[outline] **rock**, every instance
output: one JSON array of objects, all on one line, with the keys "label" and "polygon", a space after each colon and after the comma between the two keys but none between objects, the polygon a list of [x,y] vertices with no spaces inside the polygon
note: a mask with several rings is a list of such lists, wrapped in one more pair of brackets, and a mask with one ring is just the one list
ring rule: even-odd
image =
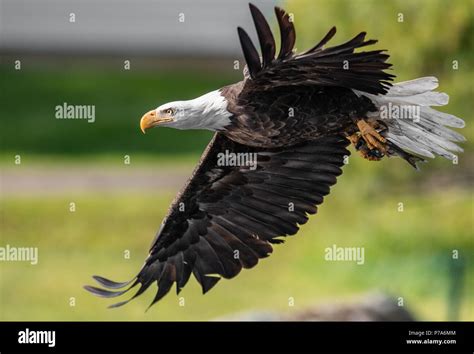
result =
[{"label": "rock", "polygon": [[378,293],[372,293],[352,302],[333,302],[325,304],[319,304],[315,306],[310,306],[304,309],[293,312],[288,312],[282,313],[267,311],[250,311],[222,317],[214,320],[221,321],[415,321],[413,315],[403,307],[399,306],[396,299],[386,294]]}]

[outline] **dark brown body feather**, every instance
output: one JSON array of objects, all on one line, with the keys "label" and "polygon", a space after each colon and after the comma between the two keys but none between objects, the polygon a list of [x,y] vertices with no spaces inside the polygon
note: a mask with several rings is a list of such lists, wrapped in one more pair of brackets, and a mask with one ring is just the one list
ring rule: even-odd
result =
[{"label": "dark brown body feather", "polygon": [[239,90],[239,86],[231,86],[223,89],[223,95],[236,95],[235,99],[229,100],[228,111],[232,113],[232,124],[225,129],[224,133],[231,139],[245,145],[270,148],[284,146],[288,146],[327,135],[348,133],[355,129],[354,120],[366,116],[367,112],[372,111],[376,109],[371,101],[363,96],[359,97],[350,89],[338,87],[312,86],[296,86],[288,90],[285,86],[266,91],[242,92],[238,95],[230,92],[235,89]]}]

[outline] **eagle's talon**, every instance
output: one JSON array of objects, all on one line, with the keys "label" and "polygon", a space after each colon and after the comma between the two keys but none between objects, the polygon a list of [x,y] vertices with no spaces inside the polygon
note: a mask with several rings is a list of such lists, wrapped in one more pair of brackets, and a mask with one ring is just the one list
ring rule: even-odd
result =
[{"label": "eagle's talon", "polygon": [[385,156],[383,152],[378,149],[374,149],[370,150],[370,155],[376,158],[379,158],[380,159],[384,157]]},{"label": "eagle's talon", "polygon": [[357,126],[361,135],[362,139],[366,142],[367,146],[370,150],[379,150],[382,155],[386,153],[386,148],[384,144],[386,143],[386,139],[378,133],[374,126],[377,123],[369,123],[362,119],[357,121]]},{"label": "eagle's talon", "polygon": [[347,137],[347,138],[352,144],[357,151],[358,151],[364,146],[366,146],[366,142],[362,139],[359,133],[355,133],[353,134]]},{"label": "eagle's talon", "polygon": [[[365,144],[363,144],[359,150],[358,150],[361,156],[366,159],[370,161],[378,161],[382,159],[385,155],[384,153],[377,149],[371,149]],[[363,138],[360,140],[364,142]]]},{"label": "eagle's talon", "polygon": [[365,141],[363,139],[359,139],[356,145],[355,144],[355,149],[358,150],[359,150],[365,145],[366,145]]}]

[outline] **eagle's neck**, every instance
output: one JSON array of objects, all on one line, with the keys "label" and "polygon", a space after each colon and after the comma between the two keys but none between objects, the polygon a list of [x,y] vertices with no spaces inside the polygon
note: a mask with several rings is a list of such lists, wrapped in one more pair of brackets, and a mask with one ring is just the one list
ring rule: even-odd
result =
[{"label": "eagle's neck", "polygon": [[189,101],[181,101],[180,105],[182,108],[183,119],[178,119],[173,125],[174,128],[181,129],[204,129],[214,131],[218,131],[222,130],[231,123],[230,118],[232,114],[227,111],[228,102],[221,94],[220,90],[216,90]]}]

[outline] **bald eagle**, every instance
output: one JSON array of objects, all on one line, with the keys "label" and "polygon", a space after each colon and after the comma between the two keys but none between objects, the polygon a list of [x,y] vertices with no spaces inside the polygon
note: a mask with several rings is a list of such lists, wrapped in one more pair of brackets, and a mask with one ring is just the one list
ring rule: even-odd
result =
[{"label": "bald eagle", "polygon": [[[277,56],[275,41],[269,26],[261,12],[250,3],[250,9],[260,44],[261,58],[247,33],[239,26],[238,34],[246,63],[243,80],[191,100],[170,102],[148,112],[141,118],[140,125],[143,132],[155,125],[180,129],[207,129],[215,132],[192,175],[171,206],[150,248],[149,255],[139,273],[128,282],[118,283],[99,276],[93,277],[102,287],[84,286],[87,290],[98,296],[109,298],[120,296],[139,286],[133,297],[110,306],[119,307],[141,294],[153,284],[157,283],[157,292],[150,306],[165,296],[175,283],[178,294],[188,281],[192,273],[206,294],[221,278],[233,278],[244,268],[252,268],[263,258],[272,254],[272,245],[283,242],[282,237],[296,234],[300,228],[317,209],[342,171],[342,167],[350,153],[346,147],[352,143],[364,158],[377,161],[384,157],[399,156],[416,168],[418,163],[436,155],[450,159],[463,150],[455,143],[466,139],[445,126],[463,128],[464,120],[449,114],[439,112],[429,107],[448,104],[448,95],[432,91],[438,86],[436,77],[428,77],[392,84],[394,75],[384,71],[392,65],[385,62],[389,57],[385,50],[355,51],[373,44],[377,40],[366,40],[364,32],[337,46],[325,46],[336,33],[334,26],[314,48],[298,54],[294,52],[295,30],[290,16],[283,9],[275,8],[280,31],[281,45]],[[255,157],[255,164],[238,160],[235,156]],[[223,153],[235,158],[229,160],[221,159]]]}]

